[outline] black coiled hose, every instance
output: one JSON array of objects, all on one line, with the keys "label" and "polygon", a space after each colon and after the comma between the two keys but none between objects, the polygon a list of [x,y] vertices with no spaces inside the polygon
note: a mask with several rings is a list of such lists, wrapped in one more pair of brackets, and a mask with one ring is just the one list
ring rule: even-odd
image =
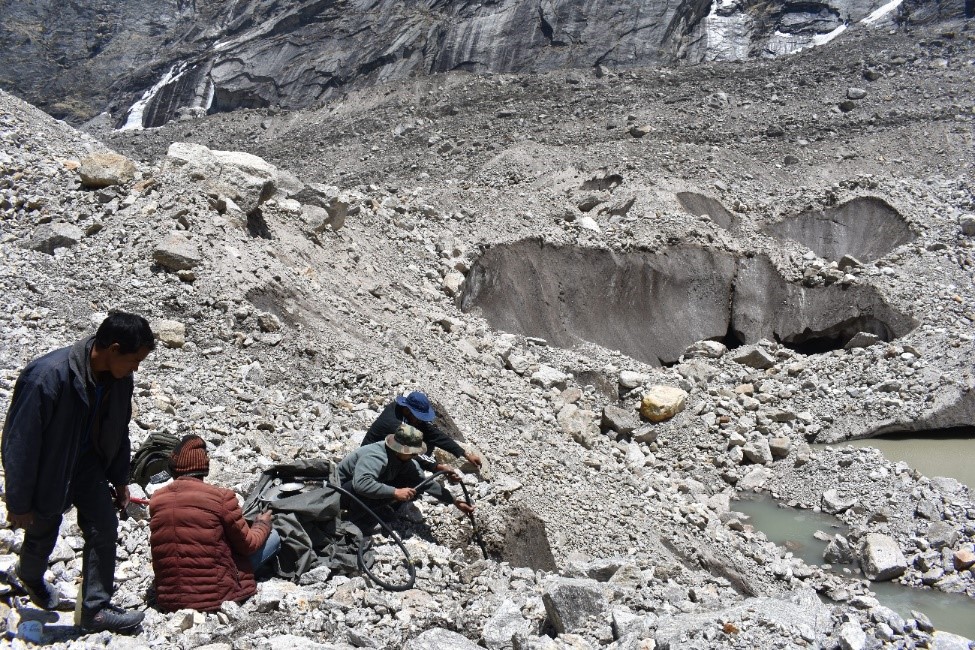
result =
[{"label": "black coiled hose", "polygon": [[[367,542],[365,536],[360,538],[357,550],[357,557],[360,569],[379,586],[387,590],[396,592],[409,590],[414,586],[416,579],[416,569],[406,548],[399,536],[370,508],[355,495],[341,487],[326,481],[324,485],[349,497],[374,519],[380,526],[398,545],[404,556],[404,563],[407,569],[409,576],[408,580],[401,584],[394,584],[386,582],[377,577],[366,565],[363,555],[365,551]],[[434,473],[426,478],[414,488],[418,493],[424,488],[442,475],[450,472],[442,470]],[[465,495],[469,504],[470,500],[465,489]]]}]

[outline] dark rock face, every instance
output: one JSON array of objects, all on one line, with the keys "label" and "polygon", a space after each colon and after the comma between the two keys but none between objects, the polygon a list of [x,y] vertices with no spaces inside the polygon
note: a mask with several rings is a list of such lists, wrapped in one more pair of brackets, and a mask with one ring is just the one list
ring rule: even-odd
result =
[{"label": "dark rock face", "polygon": [[75,120],[88,118],[106,109],[120,88],[146,88],[155,83],[156,71],[146,66],[154,61],[178,54],[168,46],[173,32],[178,25],[187,23],[195,17],[194,2],[183,0],[161,0],[155,3],[145,0],[62,2],[55,0],[28,0],[0,3],[0,85],[56,116]]},{"label": "dark rock face", "polygon": [[798,241],[826,259],[839,260],[846,254],[863,261],[871,261],[881,257],[899,246],[913,241],[916,237],[902,216],[892,207],[881,199],[874,197],[861,197],[830,209],[810,211],[781,221],[769,227],[768,232],[776,237]]},{"label": "dark rock face", "polygon": [[500,560],[508,562],[515,567],[527,567],[537,571],[556,571],[557,567],[545,530],[545,523],[534,511],[522,505],[513,505],[506,512],[507,525],[504,533],[503,546],[500,550]]},{"label": "dark rock face", "polygon": [[677,198],[682,207],[690,213],[699,216],[707,215],[713,221],[725,229],[732,229],[736,224],[736,218],[720,202],[713,198],[701,194],[690,192],[681,192],[677,194]]},{"label": "dark rock face", "polygon": [[[0,85],[57,116],[80,121],[108,109],[120,125],[153,127],[185,114],[265,107],[301,108],[311,106],[347,89],[422,74],[459,70],[475,72],[535,72],[563,68],[619,68],[663,62],[735,59],[796,51],[843,25],[860,21],[880,5],[869,0],[838,0],[814,5],[773,2],[755,6],[732,4],[714,6],[705,0],[575,0],[470,2],[458,0],[309,0],[284,4],[270,0],[184,0],[59,3],[52,0],[25,0],[0,5]],[[917,6],[926,21],[950,18],[954,13]]]},{"label": "dark rock face", "polygon": [[749,343],[768,338],[807,353],[839,348],[859,332],[870,332],[886,342],[902,336],[917,326],[913,318],[890,307],[872,286],[808,288],[786,281],[765,256],[736,258],[726,252],[683,246],[655,253],[639,251],[624,253],[580,247],[551,245],[537,239],[489,248],[472,266],[460,304],[465,311],[477,308],[494,327],[514,333],[541,337],[564,348],[586,341],[614,349],[653,365],[675,363],[690,344],[702,340],[732,340]]}]

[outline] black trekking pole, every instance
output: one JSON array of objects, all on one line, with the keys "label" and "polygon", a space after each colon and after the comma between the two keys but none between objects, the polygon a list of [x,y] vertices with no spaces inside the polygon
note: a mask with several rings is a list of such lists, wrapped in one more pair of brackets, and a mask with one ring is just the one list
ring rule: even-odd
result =
[{"label": "black trekking pole", "polygon": [[[484,559],[488,559],[488,554],[483,539],[477,526],[474,516],[472,512],[468,512],[467,515],[471,524],[474,538],[481,550]],[[473,507],[473,502],[470,496],[467,487],[462,480],[460,483],[466,501],[468,505]]]},{"label": "black trekking pole", "polygon": [[[471,524],[474,539],[478,544],[482,552],[484,559],[488,559],[488,554],[483,539],[477,526],[473,513],[469,512],[467,514]],[[453,474],[450,471],[442,470],[432,474],[415,487],[418,492],[427,485],[442,475]],[[473,507],[474,503],[463,480],[459,481],[467,504]]]}]

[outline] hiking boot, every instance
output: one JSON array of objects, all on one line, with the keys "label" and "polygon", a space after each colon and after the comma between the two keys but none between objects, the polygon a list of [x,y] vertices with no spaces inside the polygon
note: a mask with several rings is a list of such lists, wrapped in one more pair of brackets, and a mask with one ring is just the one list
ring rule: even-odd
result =
[{"label": "hiking boot", "polygon": [[138,611],[131,611],[109,604],[94,613],[88,612],[83,612],[81,618],[81,626],[84,630],[92,632],[105,631],[116,633],[127,634],[134,632],[144,619],[144,612]]},{"label": "hiking boot", "polygon": [[15,572],[16,584],[29,598],[32,603],[38,607],[47,610],[54,610],[58,607],[60,600],[59,594],[55,588],[42,577],[38,580],[26,580],[19,574],[19,567]]}]

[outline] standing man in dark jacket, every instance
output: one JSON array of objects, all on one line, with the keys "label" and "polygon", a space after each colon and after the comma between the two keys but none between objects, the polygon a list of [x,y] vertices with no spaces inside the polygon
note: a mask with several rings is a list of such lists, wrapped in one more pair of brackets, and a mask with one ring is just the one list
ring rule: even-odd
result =
[{"label": "standing man in dark jacket", "polygon": [[2,433],[2,449],[7,517],[12,526],[26,531],[16,575],[34,604],[52,610],[58,606],[58,595],[44,577],[50,555],[56,543],[63,512],[75,505],[83,538],[81,626],[92,631],[132,632],[142,621],[143,612],[127,611],[112,605],[118,524],[116,509],[127,505],[130,444],[128,434],[133,388],[133,374],[156,345],[148,322],[140,316],[115,311],[102,322],[94,336],[40,357],[27,364],[16,383]]},{"label": "standing man in dark jacket", "polygon": [[478,468],[482,466],[482,460],[476,453],[464,450],[458,443],[435,425],[433,421],[436,417],[436,413],[427,395],[422,392],[415,391],[405,396],[398,396],[386,406],[380,415],[369,428],[362,442],[362,446],[378,442],[395,433],[401,423],[409,424],[421,432],[427,451],[425,456],[418,456],[416,460],[423,469],[430,471],[451,470],[448,466],[437,464],[434,459],[434,450],[438,447],[457,457],[463,457]]}]

